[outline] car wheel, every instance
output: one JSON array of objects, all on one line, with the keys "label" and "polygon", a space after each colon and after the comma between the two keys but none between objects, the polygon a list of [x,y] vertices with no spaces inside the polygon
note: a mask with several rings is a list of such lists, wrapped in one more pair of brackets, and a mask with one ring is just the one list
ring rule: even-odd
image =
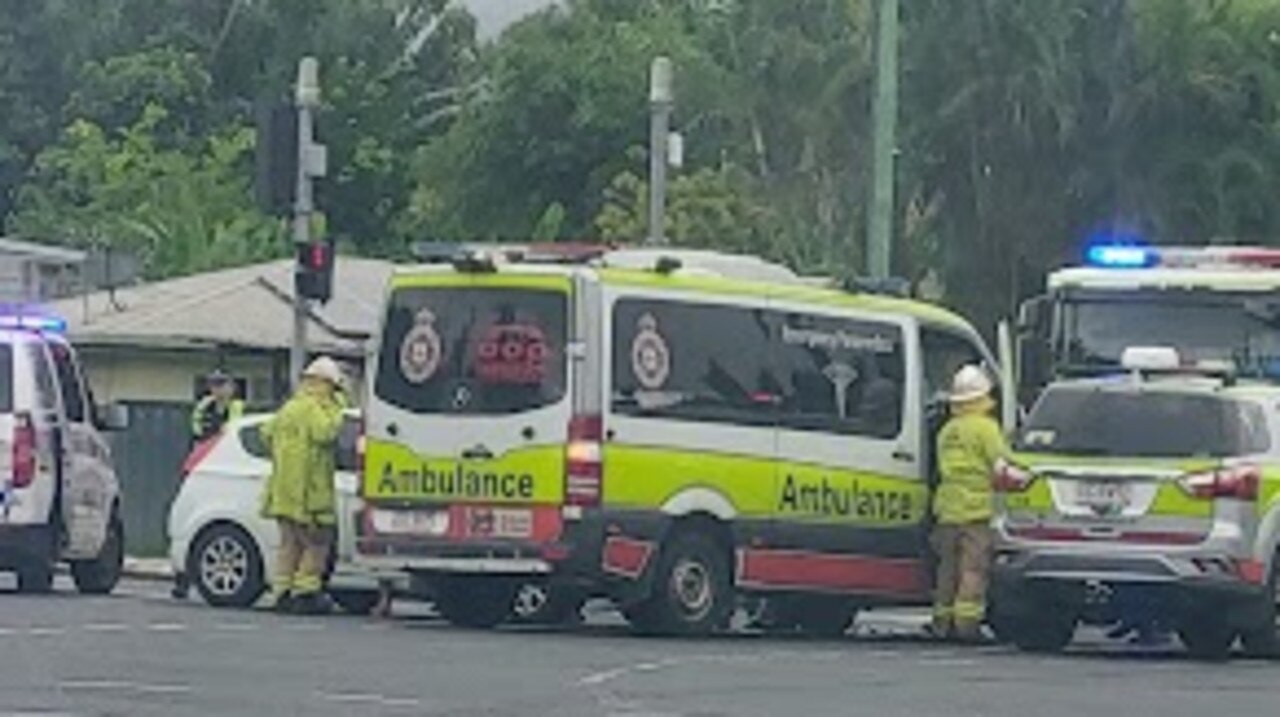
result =
[{"label": "car wheel", "polygon": [[361,590],[329,590],[330,596],[342,611],[352,615],[370,615],[377,606],[380,598],[377,591]]},{"label": "car wheel", "polygon": [[435,592],[436,607],[446,620],[456,626],[477,629],[489,629],[497,626],[510,618],[515,587],[506,581],[482,578],[449,578],[440,582]]},{"label": "car wheel", "polygon": [[1232,628],[1224,616],[1200,614],[1183,625],[1178,631],[1179,637],[1193,658],[1206,661],[1224,661],[1228,659],[1237,637],[1237,631]]},{"label": "car wheel", "polygon": [[236,526],[225,524],[219,524],[203,530],[192,547],[188,572],[202,598],[211,606],[222,607],[247,608],[256,603],[266,588],[261,554],[255,542],[246,531]]},{"label": "car wheel", "polygon": [[27,594],[45,594],[52,591],[54,576],[53,566],[47,562],[39,561],[30,561],[16,567],[17,592]]},{"label": "car wheel", "polygon": [[114,511],[107,528],[107,534],[98,555],[94,559],[85,561],[73,561],[70,567],[73,580],[77,588],[82,594],[99,595],[109,594],[119,581],[123,569],[124,551],[124,529],[122,521]]},{"label": "car wheel", "polygon": [[1041,654],[1052,654],[1061,652],[1070,644],[1076,631],[1077,621],[1074,615],[1048,614],[1040,613],[1016,618],[1006,617],[999,620],[1001,626],[1000,633],[1004,633],[1010,641],[1022,651]]},{"label": "car wheel", "polygon": [[1280,553],[1273,560],[1268,586],[1269,603],[1263,606],[1259,627],[1244,632],[1241,636],[1243,646],[1247,655],[1254,657],[1274,658],[1280,656]]},{"label": "car wheel", "polygon": [[642,631],[676,635],[706,635],[726,624],[734,605],[730,564],[726,551],[708,534],[694,530],[683,530],[674,534],[664,547],[655,573],[654,594],[644,603],[631,611],[628,616],[634,615],[633,626]]}]

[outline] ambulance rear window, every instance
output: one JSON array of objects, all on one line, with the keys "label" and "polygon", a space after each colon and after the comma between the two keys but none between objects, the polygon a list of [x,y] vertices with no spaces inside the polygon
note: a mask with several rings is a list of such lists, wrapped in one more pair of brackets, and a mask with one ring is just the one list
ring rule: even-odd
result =
[{"label": "ambulance rear window", "polygon": [[375,386],[376,395],[382,400],[411,412],[468,415],[496,415],[517,413],[556,404],[566,395],[566,344],[568,295],[552,290],[494,288],[423,288],[397,289],[389,302]]}]

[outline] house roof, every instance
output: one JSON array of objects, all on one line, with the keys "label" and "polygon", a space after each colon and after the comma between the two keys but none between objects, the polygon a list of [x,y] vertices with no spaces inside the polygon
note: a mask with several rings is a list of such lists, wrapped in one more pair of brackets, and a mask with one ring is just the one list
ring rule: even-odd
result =
[{"label": "house roof", "polygon": [[51,263],[74,264],[83,263],[87,257],[87,252],[53,245],[33,243],[6,237],[0,237],[0,254],[15,255]]},{"label": "house roof", "polygon": [[[70,339],[81,345],[141,346],[156,348],[197,348],[219,346],[272,350],[289,348],[292,332],[293,260],[285,260],[200,274],[125,288],[57,301],[52,308],[67,320]],[[313,351],[353,357],[364,356],[365,344],[378,325],[384,288],[394,266],[390,262],[349,257],[336,258],[333,298],[326,306],[313,308],[308,325],[308,347]]]}]

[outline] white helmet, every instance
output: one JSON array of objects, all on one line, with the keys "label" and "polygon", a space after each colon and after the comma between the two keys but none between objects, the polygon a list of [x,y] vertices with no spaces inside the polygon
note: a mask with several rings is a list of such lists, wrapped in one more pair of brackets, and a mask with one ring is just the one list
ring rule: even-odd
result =
[{"label": "white helmet", "polygon": [[955,374],[949,399],[953,403],[962,403],[977,400],[987,396],[993,391],[993,383],[987,374],[981,367],[971,364],[964,366]]},{"label": "white helmet", "polygon": [[303,377],[312,378],[326,381],[337,387],[342,387],[345,382],[345,375],[341,367],[331,357],[323,356],[311,362],[303,372]]}]

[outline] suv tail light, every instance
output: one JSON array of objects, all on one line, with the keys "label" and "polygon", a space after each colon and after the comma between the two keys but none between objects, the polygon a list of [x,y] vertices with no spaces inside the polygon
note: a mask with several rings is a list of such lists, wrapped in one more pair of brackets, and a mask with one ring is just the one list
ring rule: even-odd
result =
[{"label": "suv tail light", "polygon": [[599,505],[601,497],[603,421],[599,415],[576,416],[570,421],[566,454],[565,505],[588,507]]},{"label": "suv tail light", "polygon": [[1036,481],[1034,474],[1002,458],[995,466],[994,475],[994,487],[997,492],[1004,493],[1023,493]]},{"label": "suv tail light", "polygon": [[184,480],[192,474],[214,449],[221,437],[216,436],[200,442],[195,445],[184,461],[181,468],[181,476]]},{"label": "suv tail light", "polygon": [[37,470],[37,459],[36,432],[30,414],[18,414],[15,418],[15,425],[13,431],[12,454],[12,483],[15,488],[23,488],[31,485],[35,478]]},{"label": "suv tail light", "polygon": [[1219,470],[1186,475],[1179,482],[1181,488],[1190,496],[1201,499],[1231,498],[1246,501],[1255,501],[1258,497],[1260,478],[1260,471],[1257,466],[1246,465],[1224,468]]}]

